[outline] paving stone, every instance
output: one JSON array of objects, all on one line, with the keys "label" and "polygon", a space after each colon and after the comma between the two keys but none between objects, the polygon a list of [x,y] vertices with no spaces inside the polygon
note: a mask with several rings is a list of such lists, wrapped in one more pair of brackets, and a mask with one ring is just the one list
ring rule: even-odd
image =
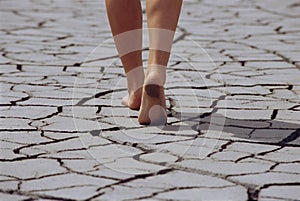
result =
[{"label": "paving stone", "polygon": [[169,154],[159,153],[149,153],[151,154],[142,155],[141,158],[143,160],[157,163],[166,162],[175,162],[178,158]]},{"label": "paving stone", "polygon": [[28,100],[24,101],[21,103],[18,104],[21,105],[31,105],[48,106],[57,106],[68,105],[72,105],[74,101],[75,102],[80,101],[80,99],[76,99],[68,98],[64,99],[60,98],[52,99],[46,99],[41,97],[39,98],[38,98],[33,97]]},{"label": "paving stone", "polygon": [[122,146],[113,144],[111,145],[99,147],[93,147],[88,151],[91,156],[92,156],[102,164],[112,163],[116,161],[117,159],[128,158],[129,161],[134,155],[136,155],[141,153],[143,152],[138,149],[133,147]]},{"label": "paving stone", "polygon": [[[41,132],[37,131],[16,131],[14,132],[1,132],[0,137],[1,135],[1,140],[7,142],[14,143],[20,146],[24,145],[25,146],[29,144],[35,144],[47,142],[51,141],[51,140],[46,138],[41,135]],[[1,148],[4,148],[4,146],[1,146]]]},{"label": "paving stone", "polygon": [[[48,146],[44,146],[43,143],[32,146],[27,148],[26,145],[21,151],[21,153],[32,154],[32,151],[35,150],[38,152],[49,153],[46,155],[52,155],[50,156],[56,155],[56,153],[66,154],[66,156],[69,152],[69,155],[74,154],[81,155],[80,153],[88,152],[84,149],[86,149],[91,146],[98,146],[105,145],[109,142],[107,141],[103,140],[93,140],[92,142],[83,137],[78,138],[74,135],[73,138],[69,138],[63,139],[60,141],[55,141],[49,142]],[[77,152],[75,151],[83,151],[81,152]],[[86,155],[88,154],[83,154]]]},{"label": "paving stone", "polygon": [[[272,112],[273,111],[263,110],[257,110],[253,109],[249,110],[245,109],[241,110],[221,109],[217,110],[220,111],[224,111],[225,114],[228,119],[229,122],[234,122],[234,119],[238,119],[237,120],[236,122],[240,125],[243,121],[244,123],[244,124],[248,125],[254,128],[257,127],[266,127],[270,125],[266,122],[254,121],[251,122],[250,120],[264,119],[270,119]],[[240,120],[242,121],[237,121]]]},{"label": "paving stone", "polygon": [[[182,200],[186,199],[188,200],[209,199],[216,199],[223,200],[221,199],[234,200],[243,200],[247,199],[245,193],[246,195],[246,191],[244,188],[240,187],[225,187],[223,188],[219,188],[213,189],[215,188],[200,189],[202,188],[196,189],[186,189],[175,191],[168,192],[159,194],[155,197],[159,199],[170,199],[176,197],[176,199]],[[222,195],[218,193],[221,189],[222,191]]]},{"label": "paving stone", "polygon": [[265,159],[281,162],[293,162],[298,160],[297,156],[298,152],[299,151],[297,147],[286,147],[280,150],[268,153],[266,155],[262,156],[259,157],[262,158],[267,158]]},{"label": "paving stone", "polygon": [[108,179],[100,178],[96,178],[89,176],[74,174],[70,174],[56,175],[39,179],[24,182],[21,186],[21,190],[29,190],[27,191],[38,190],[57,189],[66,187],[79,186],[88,186],[90,185],[96,187],[104,186],[113,183],[113,181]]},{"label": "paving stone", "polygon": [[259,144],[245,143],[233,143],[227,146],[225,152],[226,150],[230,151],[234,151],[251,154],[257,154],[265,152],[272,150],[274,150],[278,148],[278,146],[272,145]]},{"label": "paving stone", "polygon": [[260,185],[276,183],[294,183],[298,181],[299,181],[300,176],[299,175],[295,175],[284,173],[276,173],[271,172],[267,173],[262,173],[258,174],[235,176],[231,178],[235,181],[242,182],[250,184],[256,184]]},{"label": "paving stone", "polygon": [[37,130],[34,127],[29,125],[30,121],[30,120],[16,118],[12,117],[13,118],[1,118],[0,125],[0,129],[3,130],[10,130],[14,131],[27,130]]},{"label": "paving stone", "polygon": [[249,154],[237,152],[231,151],[226,151],[224,152],[218,152],[212,155],[211,157],[213,160],[222,161],[232,161],[230,162],[238,160],[241,158],[248,156]]},{"label": "paving stone", "polygon": [[[22,179],[34,178],[45,177],[46,175],[57,174],[65,172],[65,169],[61,167],[57,161],[48,159],[30,159],[32,160],[15,161],[2,163],[1,168],[1,174],[4,175],[10,176]],[[15,169],[12,173],[11,169]]]},{"label": "paving stone", "polygon": [[[2,190],[7,190],[7,191],[11,189],[15,189],[18,188],[19,181],[4,181],[6,182],[2,182],[1,181],[0,186]],[[3,199],[2,197],[1,199]]]},{"label": "paving stone", "polygon": [[5,200],[10,201],[25,199],[29,199],[29,196],[15,195],[8,194],[2,193],[0,193],[1,198]]},{"label": "paving stone", "polygon": [[265,139],[268,139],[269,142],[280,142],[281,140],[286,138],[292,134],[296,130],[285,130],[267,129],[269,130],[263,129],[257,129],[251,134],[251,138],[255,140],[260,140],[265,141]]},{"label": "paving stone", "polygon": [[[167,134],[163,135],[159,133],[169,133],[167,132],[158,128],[154,129],[145,128],[144,131],[146,132],[139,132],[144,130],[139,128],[135,129],[137,130],[132,129],[128,130],[124,130],[112,132],[113,131],[107,132],[103,132],[99,135],[104,137],[106,138],[118,141],[122,143],[128,142],[135,143],[147,144],[151,145],[160,144],[166,144],[172,142],[176,143],[178,141],[187,140],[192,138],[189,136],[183,136],[169,135]],[[174,131],[170,131],[171,134]],[[183,133],[186,131],[182,131]]]},{"label": "paving stone", "polygon": [[115,126],[111,125],[101,122],[93,121],[94,120],[76,119],[77,118],[73,119],[72,117],[57,117],[57,116],[47,120],[48,125],[43,128],[47,131],[84,131],[88,132],[88,131],[105,129],[114,127]]},{"label": "paving stone", "polygon": [[[74,159],[91,159],[94,157],[85,150],[70,150],[62,151],[58,152],[48,153],[42,150],[32,148],[37,152],[31,153],[32,154],[41,154],[46,158],[50,158],[65,159],[67,158],[71,160]],[[29,153],[30,155],[30,152]]]},{"label": "paving stone", "polygon": [[183,167],[192,168],[200,170],[227,175],[237,174],[244,174],[246,175],[252,173],[263,173],[267,170],[269,169],[269,165],[261,163],[262,164],[254,163],[234,163],[227,161],[216,161],[208,159],[207,160],[203,160],[195,159],[191,160],[187,159],[179,164]]},{"label": "paving stone", "polygon": [[134,200],[139,198],[142,197],[148,196],[157,191],[157,189],[148,188],[138,187],[140,188],[135,188],[131,186],[130,187],[124,186],[118,186],[114,188],[106,190],[104,195],[100,197],[102,198],[100,199],[107,200],[122,200],[129,199]]},{"label": "paving stone", "polygon": [[[22,119],[22,118],[27,119],[27,118],[30,119],[30,118],[35,119],[39,119],[50,115],[56,112],[57,112],[57,108],[51,107],[45,108],[47,107],[38,107],[34,106],[36,107],[15,107],[8,109],[10,110],[3,111],[3,109],[0,113],[0,116],[5,117],[16,117]],[[28,110],[32,110],[31,114],[27,112]]]},{"label": "paving stone", "polygon": [[262,190],[260,194],[260,199],[262,200],[266,200],[270,198],[277,199],[288,199],[295,200],[299,199],[300,194],[299,193],[299,186],[272,186],[270,187]]},{"label": "paving stone", "polygon": [[[88,173],[92,175],[98,176],[106,178],[116,179],[117,181],[120,180],[120,181],[125,180],[131,178],[132,178],[132,174],[128,172],[120,171],[117,169],[113,169],[108,166],[100,164],[99,163],[98,159],[97,161],[98,165],[95,166],[95,170],[89,171]],[[106,190],[108,190],[107,188]]]},{"label": "paving stone", "polygon": [[[19,156],[23,156],[24,155],[15,154],[12,150],[11,148],[2,148],[0,150],[1,155],[1,159],[4,160],[12,160],[17,157]],[[2,144],[6,144],[8,143],[3,143],[2,141],[0,143],[1,147],[4,145]],[[17,148],[17,146],[14,147]]]},{"label": "paving stone", "polygon": [[289,163],[285,164],[280,164],[273,169],[273,171],[278,172],[276,171],[280,172],[284,172],[297,173],[299,174],[300,172],[300,168],[299,170],[300,163]]},{"label": "paving stone", "polygon": [[63,160],[63,162],[64,166],[74,171],[83,172],[83,171],[88,172],[90,172],[96,169],[98,164],[98,162],[94,159],[75,159],[73,160]]},{"label": "paving stone", "polygon": [[290,108],[294,106],[296,104],[285,101],[274,101],[270,102],[260,101],[242,100],[235,99],[237,100],[223,100],[219,101],[217,107],[224,108],[230,108],[239,109],[237,108],[246,109],[264,109],[262,110],[271,109],[281,109],[285,110]]},{"label": "paving stone", "polygon": [[300,112],[298,111],[288,111],[282,110],[284,111],[279,110],[281,111],[278,111],[278,114],[277,119],[280,120],[284,121],[285,120],[291,120],[300,122]]},{"label": "paving stone", "polygon": [[220,188],[227,186],[235,186],[232,183],[222,179],[210,176],[202,175],[197,174],[197,173],[178,171],[173,171],[175,172],[170,172],[169,174],[150,177],[146,180],[136,180],[128,183],[128,185],[133,187],[136,186],[156,188],[159,192],[159,189],[164,188],[168,189],[178,187],[176,188],[192,187],[207,188],[211,187]]},{"label": "paving stone", "polygon": [[97,194],[96,191],[98,187],[96,186],[98,185],[83,185],[77,184],[79,185],[74,185],[70,187],[64,187],[60,189],[52,188],[47,189],[35,190],[34,191],[37,195],[46,196],[44,195],[51,197],[62,198],[62,197],[66,199],[78,199],[83,200],[88,198],[92,196]]},{"label": "paving stone", "polygon": [[132,156],[127,158],[126,157],[120,158],[113,158],[115,159],[111,162],[107,162],[104,160],[98,158],[100,157],[97,157],[99,162],[101,163],[105,163],[104,166],[108,167],[108,168],[118,172],[130,174],[134,174],[136,175],[140,174],[144,174],[158,171],[164,169],[164,168],[159,165],[148,163],[143,162],[132,159]]}]

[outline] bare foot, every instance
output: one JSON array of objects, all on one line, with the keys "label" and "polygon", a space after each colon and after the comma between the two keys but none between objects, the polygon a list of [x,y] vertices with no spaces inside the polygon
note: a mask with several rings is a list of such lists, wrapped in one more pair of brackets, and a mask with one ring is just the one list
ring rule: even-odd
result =
[{"label": "bare foot", "polygon": [[146,83],[143,88],[142,102],[139,115],[138,120],[141,125],[165,125],[167,121],[166,106],[166,104],[164,90],[163,86],[161,86],[157,84],[151,84],[154,83],[152,78],[152,82],[148,82],[149,84]]},{"label": "bare foot", "polygon": [[129,107],[130,109],[134,110],[138,110],[140,109],[142,93],[142,88],[139,88],[138,90],[134,92],[128,93],[128,95],[122,98],[122,104]]}]

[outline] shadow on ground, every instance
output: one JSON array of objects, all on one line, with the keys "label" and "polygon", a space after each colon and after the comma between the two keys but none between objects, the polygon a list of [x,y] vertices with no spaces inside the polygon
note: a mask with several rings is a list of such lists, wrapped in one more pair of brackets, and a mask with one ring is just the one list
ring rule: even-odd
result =
[{"label": "shadow on ground", "polygon": [[[168,131],[172,131],[176,132],[182,130],[187,130],[191,129],[198,132],[200,136],[203,132],[210,130],[233,134],[234,137],[253,140],[255,141],[273,144],[281,146],[288,144],[291,146],[299,146],[299,144],[293,143],[300,135],[300,124],[290,123],[285,122],[276,120],[272,120],[242,119],[232,119],[216,113],[204,113],[200,115],[196,115],[195,113],[178,113],[172,116],[179,120],[166,125],[162,130]],[[180,123],[180,125],[173,125],[177,123]]]}]

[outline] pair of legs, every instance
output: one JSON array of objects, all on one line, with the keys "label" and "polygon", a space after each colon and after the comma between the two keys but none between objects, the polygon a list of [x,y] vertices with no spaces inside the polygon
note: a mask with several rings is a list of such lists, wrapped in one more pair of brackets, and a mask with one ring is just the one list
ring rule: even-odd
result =
[{"label": "pair of legs", "polygon": [[140,110],[138,119],[140,124],[161,123],[166,121],[166,112],[165,99],[163,87],[166,79],[166,68],[168,63],[174,35],[178,21],[182,4],[182,0],[146,0],[146,10],[149,33],[149,48],[150,48],[146,75],[144,75],[142,59],[142,10],[140,0],[106,0],[107,13],[112,32],[126,75],[127,79],[128,95],[122,99],[122,103],[133,109]]}]

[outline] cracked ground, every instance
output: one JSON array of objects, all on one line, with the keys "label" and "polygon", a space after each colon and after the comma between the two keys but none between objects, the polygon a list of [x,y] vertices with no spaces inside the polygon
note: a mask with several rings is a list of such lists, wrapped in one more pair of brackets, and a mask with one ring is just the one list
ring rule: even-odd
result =
[{"label": "cracked ground", "polygon": [[[1,135],[0,200],[250,200],[300,200],[300,12],[300,1],[260,0],[247,1],[243,0],[210,1],[185,0],[168,68],[166,88],[168,115],[168,123],[165,127],[141,126],[137,123],[138,111],[132,111],[121,105],[121,97],[126,94],[125,76],[112,41],[103,1],[57,0],[1,0],[0,5],[1,34],[0,77],[0,127]],[[144,58],[149,53],[145,45]]]}]

